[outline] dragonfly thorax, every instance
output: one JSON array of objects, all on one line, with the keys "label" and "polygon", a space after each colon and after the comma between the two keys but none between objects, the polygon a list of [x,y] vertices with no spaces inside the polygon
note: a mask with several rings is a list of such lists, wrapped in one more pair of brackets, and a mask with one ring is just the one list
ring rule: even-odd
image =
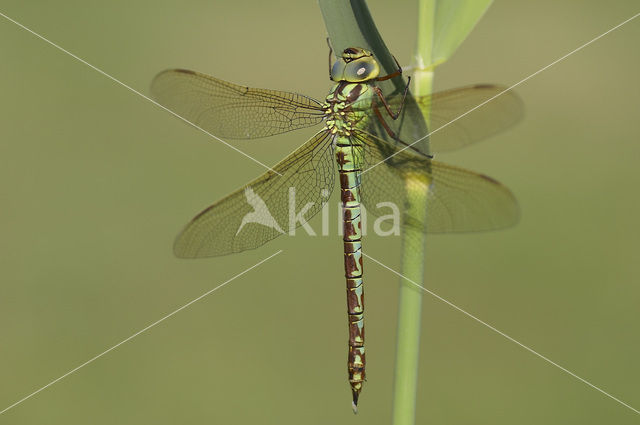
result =
[{"label": "dragonfly thorax", "polygon": [[334,134],[342,136],[349,136],[352,130],[358,126],[362,126],[363,122],[367,117],[366,110],[372,99],[372,91],[368,83],[353,83],[342,81],[335,85],[326,97],[324,105],[326,117],[325,120],[327,128]]}]

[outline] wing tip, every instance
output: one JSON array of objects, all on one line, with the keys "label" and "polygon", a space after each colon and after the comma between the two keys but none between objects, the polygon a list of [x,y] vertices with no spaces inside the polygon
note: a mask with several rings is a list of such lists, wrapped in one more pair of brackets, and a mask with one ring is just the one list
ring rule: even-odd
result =
[{"label": "wing tip", "polygon": [[162,71],[155,75],[151,82],[150,91],[153,97],[157,97],[158,93],[157,92],[158,87],[157,85],[164,77],[168,75],[178,73],[180,74],[195,75],[199,74],[195,71],[186,69],[176,68],[169,68],[171,69],[166,69]]},{"label": "wing tip", "polygon": [[172,70],[167,70],[170,71],[186,74],[193,75],[197,75],[197,72],[195,71],[181,68],[177,68]]}]

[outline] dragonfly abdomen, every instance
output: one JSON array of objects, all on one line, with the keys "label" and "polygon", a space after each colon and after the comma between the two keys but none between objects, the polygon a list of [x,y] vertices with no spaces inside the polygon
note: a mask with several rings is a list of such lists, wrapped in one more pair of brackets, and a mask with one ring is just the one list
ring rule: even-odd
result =
[{"label": "dragonfly abdomen", "polygon": [[361,150],[359,146],[354,146],[352,140],[336,136],[336,157],[338,164],[341,189],[341,198],[343,214],[343,228],[344,262],[347,291],[347,308],[349,327],[348,373],[353,397],[353,406],[355,411],[365,376],[364,319],[364,306],[362,248],[362,234],[360,196],[360,175],[359,162],[356,157]]}]

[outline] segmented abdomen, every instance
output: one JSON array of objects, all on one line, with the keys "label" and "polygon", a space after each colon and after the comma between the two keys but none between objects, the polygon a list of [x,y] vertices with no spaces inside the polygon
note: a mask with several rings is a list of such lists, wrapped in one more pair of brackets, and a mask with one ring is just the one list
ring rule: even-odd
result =
[{"label": "segmented abdomen", "polygon": [[348,366],[349,380],[352,390],[354,409],[357,404],[359,395],[365,376],[364,319],[363,269],[361,245],[362,230],[361,225],[360,190],[360,161],[357,157],[361,151],[350,139],[344,137],[336,136],[336,157],[338,164],[341,189],[341,196],[343,215],[343,233],[345,274],[347,286],[347,299],[349,330],[349,343]]}]

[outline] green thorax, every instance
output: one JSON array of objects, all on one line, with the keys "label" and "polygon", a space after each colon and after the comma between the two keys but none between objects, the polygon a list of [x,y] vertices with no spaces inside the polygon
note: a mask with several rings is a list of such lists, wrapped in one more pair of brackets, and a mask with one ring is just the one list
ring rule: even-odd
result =
[{"label": "green thorax", "polygon": [[325,100],[324,106],[327,117],[325,122],[327,129],[340,138],[350,136],[353,129],[358,128],[364,128],[367,124],[368,115],[366,111],[369,109],[373,100],[373,91],[369,83],[357,83],[341,81],[332,88]]}]

